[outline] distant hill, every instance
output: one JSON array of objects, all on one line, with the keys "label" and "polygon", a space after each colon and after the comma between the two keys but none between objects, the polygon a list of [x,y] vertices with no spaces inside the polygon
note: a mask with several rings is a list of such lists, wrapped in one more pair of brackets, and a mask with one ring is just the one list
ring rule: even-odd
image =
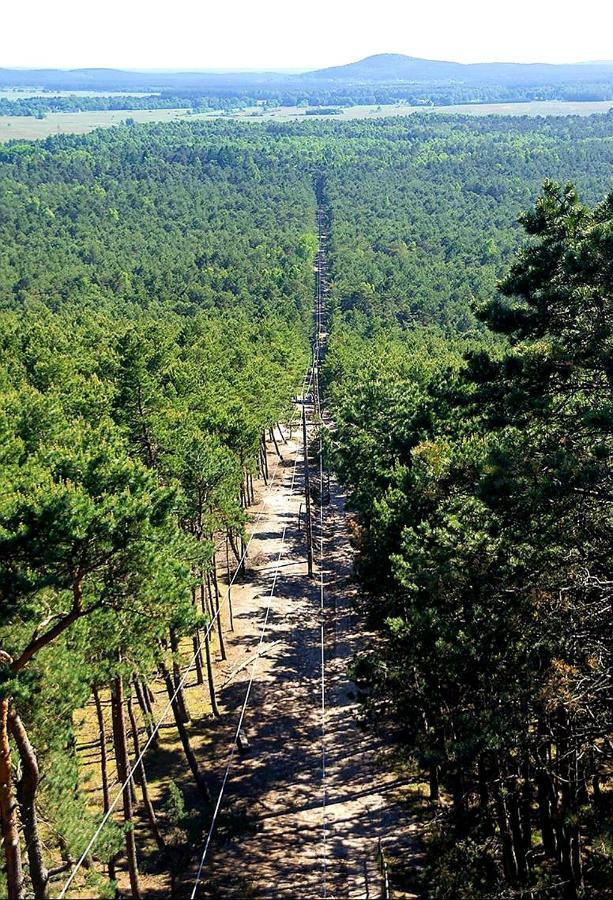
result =
[{"label": "distant hill", "polygon": [[326,81],[375,82],[414,81],[429,81],[441,79],[453,79],[460,76],[465,67],[459,63],[427,60],[414,57],[391,53],[374,55],[349,64],[331,67],[305,73],[301,77],[305,80],[313,79]]},{"label": "distant hill", "polygon": [[231,100],[245,98],[251,101],[271,101],[286,105],[310,103],[325,106],[397,102],[420,103],[424,100],[435,105],[463,102],[486,102],[540,99],[596,100],[613,98],[613,62],[578,63],[570,65],[499,63],[464,64],[450,61],[425,59],[399,54],[377,54],[349,64],[296,74],[286,72],[246,71],[135,71],[97,68],[65,69],[0,69],[0,88],[37,88],[51,93],[59,91],[101,91],[159,93],[165,98],[200,96],[217,99],[231,105]]},{"label": "distant hill", "polygon": [[488,63],[464,64],[455,62],[430,60],[397,54],[378,54],[350,64],[326,68],[306,73],[298,77],[306,81],[357,83],[396,83],[400,82],[429,83],[451,82],[469,84],[481,83],[506,85],[511,84],[548,84],[564,82],[579,82],[592,81],[599,78],[613,79],[613,63],[569,64],[555,64]]}]

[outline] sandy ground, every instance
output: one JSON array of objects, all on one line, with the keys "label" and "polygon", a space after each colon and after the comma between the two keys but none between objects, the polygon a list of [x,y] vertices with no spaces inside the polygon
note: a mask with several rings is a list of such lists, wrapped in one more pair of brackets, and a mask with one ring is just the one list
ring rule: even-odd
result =
[{"label": "sandy ground", "polygon": [[[235,632],[227,639],[228,661],[224,664],[225,678],[256,653],[265,620],[261,656],[237,673],[220,693],[223,716],[206,754],[212,759],[215,798],[229,764],[218,820],[204,863],[198,897],[381,897],[381,877],[377,867],[378,842],[396,854],[417,853],[414,827],[399,798],[403,783],[393,770],[378,739],[358,726],[356,691],[347,670],[355,651],[369,639],[354,609],[355,587],[351,581],[352,553],[341,491],[332,480],[329,503],[324,506],[324,616],[320,612],[319,571],[313,580],[307,578],[305,535],[297,522],[303,503],[303,470],[301,448],[293,441],[281,446],[284,457],[275,486],[265,495],[263,515],[251,545],[246,582],[233,590]],[[254,678],[242,728],[250,746],[246,753],[232,752],[233,739],[250,677]],[[325,631],[325,718],[321,706],[321,623]],[[180,892],[189,897],[198,867],[186,873]]]},{"label": "sandy ground", "polygon": [[[357,692],[347,672],[354,654],[371,639],[359,616],[356,587],[352,580],[352,547],[342,491],[333,479],[325,479],[323,533],[319,529],[319,507],[314,504],[315,578],[308,579],[304,525],[304,470],[300,432],[280,445],[282,461],[269,446],[270,486],[259,485],[256,504],[250,511],[253,532],[245,577],[231,589],[235,631],[228,630],[228,602],[222,603],[227,660],[221,661],[217,645],[213,645],[220,720],[212,719],[206,685],[198,685],[191,675],[185,692],[192,719],[189,738],[216,802],[227,770],[227,777],[203,867],[197,897],[373,898],[382,896],[382,879],[377,860],[379,840],[385,852],[405,865],[420,864],[417,828],[403,802],[407,785],[391,764],[391,753],[373,733],[360,727]],[[151,797],[160,812],[168,795],[169,777],[182,788],[189,806],[200,806],[170,715],[162,727],[159,747],[146,755]],[[158,855],[138,803],[136,829],[141,864],[141,887],[144,898],[168,897],[172,889],[168,874]],[[92,705],[83,712],[87,723],[79,730],[93,742],[80,745],[82,772],[94,808],[100,802],[99,761]],[[194,859],[175,882],[175,897],[189,897],[196,882],[199,859]],[[234,737],[250,679],[252,683],[242,728],[250,747],[245,754],[235,749]],[[321,625],[325,635],[325,717],[322,713]],[[324,610],[321,614],[319,541],[323,534]],[[163,685],[154,683],[156,716],[167,702]],[[124,859],[118,861],[118,882],[125,893],[128,886]],[[69,896],[87,897],[83,882],[78,881]],[[181,646],[185,663],[191,654],[191,640]],[[318,494],[318,473],[311,463],[312,486]],[[109,717],[108,700],[104,697],[105,719]],[[211,812],[203,818],[209,829]]]}]

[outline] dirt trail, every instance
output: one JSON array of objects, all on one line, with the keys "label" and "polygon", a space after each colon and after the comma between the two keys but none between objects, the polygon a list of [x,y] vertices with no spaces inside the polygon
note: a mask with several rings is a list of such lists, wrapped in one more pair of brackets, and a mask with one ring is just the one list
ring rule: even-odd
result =
[{"label": "dirt trail", "polygon": [[[307,579],[305,534],[299,527],[299,513],[304,507],[302,449],[295,439],[281,446],[283,454],[275,484],[264,494],[262,514],[250,547],[246,580],[232,589],[235,631],[227,636],[228,659],[217,681],[221,683],[256,653],[269,602],[270,608],[262,646],[265,651],[255,662],[239,670],[219,693],[223,716],[206,754],[215,797],[224,776],[248,682],[253,672],[253,683],[243,727],[250,748],[232,759],[217,825],[205,861],[198,897],[382,897],[381,877],[376,864],[378,840],[394,851],[412,851],[414,826],[396,796],[401,783],[391,769],[378,739],[358,726],[356,692],[346,671],[356,649],[368,639],[354,610],[355,588],[351,581],[352,553],[342,494],[332,479],[329,503],[324,506],[324,539],[326,699],[325,728],[326,778],[322,778],[323,736],[321,702],[321,625],[319,579]],[[197,871],[186,872],[182,888],[189,897]]]}]

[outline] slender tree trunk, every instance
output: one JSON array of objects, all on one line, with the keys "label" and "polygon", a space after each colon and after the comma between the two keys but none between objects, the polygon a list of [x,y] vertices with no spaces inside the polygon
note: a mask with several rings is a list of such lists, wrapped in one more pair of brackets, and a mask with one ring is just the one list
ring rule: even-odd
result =
[{"label": "slender tree trunk", "polygon": [[521,826],[519,794],[517,784],[513,779],[513,787],[509,790],[506,802],[509,815],[509,824],[511,831],[517,864],[519,880],[525,883],[528,879],[529,871],[528,861],[526,855],[526,848]]},{"label": "slender tree trunk", "polygon": [[266,478],[269,479],[270,477],[267,454],[267,447],[265,431],[262,431],[262,450],[264,465],[265,472],[266,474]]},{"label": "slender tree trunk", "polygon": [[139,680],[136,676],[133,680],[134,689],[144,722],[148,733],[148,737],[152,738],[152,745],[157,747],[159,732],[155,732],[155,725],[152,708],[148,700],[148,696]]},{"label": "slender tree trunk", "polygon": [[147,680],[143,678],[143,686],[145,697],[148,701],[149,711],[152,716],[153,714],[153,710],[152,708],[155,702],[155,696]]},{"label": "slender tree trunk", "polygon": [[[199,630],[197,629],[192,638],[197,684],[202,685],[204,680],[203,676],[202,661],[202,655]],[[197,613],[198,609],[196,595],[196,588],[192,588],[192,604]]]},{"label": "slender tree trunk", "polygon": [[178,641],[174,630],[170,628],[170,642],[172,654],[172,662],[173,678],[177,695],[176,699],[179,710],[185,724],[188,725],[191,720],[187,706],[181,681],[182,679],[180,668],[178,663],[177,656],[179,649]]},{"label": "slender tree trunk", "polygon": [[240,564],[241,560],[241,557],[239,553],[231,530],[229,530],[227,534],[229,543],[235,557],[237,564]]},{"label": "slender tree trunk", "polygon": [[191,747],[187,730],[180,714],[176,699],[174,696],[175,690],[170,672],[163,661],[161,659],[158,664],[160,672],[163,678],[171,705],[185,756],[199,791],[201,795],[206,802],[211,802],[210,793],[202,775],[200,774],[195,756]]},{"label": "slender tree trunk", "polygon": [[[101,775],[103,803],[103,811],[106,815],[110,806],[110,802],[108,770],[107,739],[103,711],[98,690],[95,686],[92,686],[92,690],[96,711],[99,735]],[[115,858],[111,856],[108,862],[107,868],[109,880],[114,881],[116,877],[115,866]]]},{"label": "slender tree trunk", "polygon": [[[124,713],[124,696],[122,675],[117,675],[114,680],[111,695],[111,700],[114,742],[118,776],[122,784],[126,782],[130,774],[129,769]],[[141,895],[140,891],[138,867],[133,821],[132,798],[131,793],[127,788],[122,794],[125,829],[125,846],[132,897],[136,900],[140,900]]]},{"label": "slender tree trunk", "polygon": [[227,591],[228,591],[228,600],[229,618],[230,630],[234,632],[233,613],[231,592],[232,586],[232,579],[229,560],[229,550],[228,539],[226,535],[225,549],[226,565]]},{"label": "slender tree trunk", "polygon": [[[8,730],[8,719],[10,699],[3,697],[0,701],[0,817],[1,833],[4,850],[8,900],[21,900],[23,893],[23,877],[20,845],[15,801],[13,794],[11,757]],[[0,666],[9,666],[12,662],[11,656],[3,651],[0,651]]]},{"label": "slender tree trunk", "polygon": [[429,782],[430,800],[435,803],[438,803],[440,798],[439,779],[439,768],[436,764],[432,764],[429,768]]},{"label": "slender tree trunk", "polygon": [[525,858],[529,870],[532,870],[532,808],[534,797],[531,766],[526,753],[522,762],[521,769],[522,784],[521,791],[520,811],[521,829]]},{"label": "slender tree trunk", "polygon": [[503,865],[505,876],[508,882],[512,884],[516,884],[518,877],[518,867],[512,832],[509,823],[509,817],[505,799],[501,788],[502,774],[499,767],[498,774],[493,790],[494,802],[503,855]]},{"label": "slender tree trunk", "polygon": [[216,567],[216,558],[214,553],[212,562],[213,566],[210,577],[212,582],[216,617],[217,617],[217,627],[221,659],[226,661],[227,657],[223,633],[223,625],[221,611],[220,595]]},{"label": "slender tree trunk", "polygon": [[207,674],[208,683],[212,714],[216,718],[220,717],[219,709],[217,704],[213,672],[210,649],[210,635],[205,633],[205,654]]},{"label": "slender tree trunk", "polygon": [[263,479],[265,485],[268,486],[269,480],[269,475],[268,470],[266,449],[260,444],[259,452],[259,456],[262,479]]},{"label": "slender tree trunk", "polygon": [[277,423],[277,428],[279,432],[280,438],[283,442],[285,444],[287,444],[287,439],[279,423]]},{"label": "slender tree trunk", "polygon": [[[160,852],[165,852],[165,843],[161,834],[153,806],[150,799],[149,794],[145,767],[143,758],[134,772],[134,777],[138,784],[141,790],[143,802],[149,824],[154,838]],[[129,718],[135,757],[135,762],[139,759],[141,751],[138,727],[134,711],[131,697],[128,696],[126,703]]]},{"label": "slender tree trunk", "polygon": [[279,460],[283,460],[283,457],[280,451],[274,432],[273,428],[269,428],[269,435],[274,445]]},{"label": "slender tree trunk", "polygon": [[39,836],[36,806],[36,794],[39,783],[39,771],[36,755],[23,724],[13,708],[9,712],[9,728],[18,750],[22,769],[22,776],[17,785],[17,796],[19,803],[21,819],[29,865],[29,873],[36,900],[45,900],[48,896],[49,873],[45,864],[42,843]]}]

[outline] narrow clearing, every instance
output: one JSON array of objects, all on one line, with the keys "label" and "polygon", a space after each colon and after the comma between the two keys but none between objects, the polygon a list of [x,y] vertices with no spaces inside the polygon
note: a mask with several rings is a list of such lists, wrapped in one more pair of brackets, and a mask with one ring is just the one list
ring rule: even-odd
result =
[{"label": "narrow clearing", "polygon": [[[346,671],[356,650],[368,639],[354,610],[355,588],[351,580],[352,556],[342,494],[332,478],[329,503],[324,505],[325,738],[322,715],[320,582],[317,565],[314,579],[308,579],[304,527],[304,482],[302,446],[297,434],[281,447],[283,459],[256,515],[262,514],[250,547],[246,579],[232,589],[235,631],[227,636],[228,657],[218,678],[219,694],[222,719],[204,753],[203,768],[211,774],[214,800],[230,763],[216,827],[204,861],[197,896],[234,897],[383,897],[383,883],[377,864],[378,840],[395,854],[414,851],[414,826],[398,798],[402,780],[393,772],[378,738],[358,726],[356,691]],[[249,750],[230,754],[250,678],[254,677],[243,726]],[[186,873],[182,888],[189,895],[197,877],[197,866]],[[314,544],[319,549],[318,524]]]}]

